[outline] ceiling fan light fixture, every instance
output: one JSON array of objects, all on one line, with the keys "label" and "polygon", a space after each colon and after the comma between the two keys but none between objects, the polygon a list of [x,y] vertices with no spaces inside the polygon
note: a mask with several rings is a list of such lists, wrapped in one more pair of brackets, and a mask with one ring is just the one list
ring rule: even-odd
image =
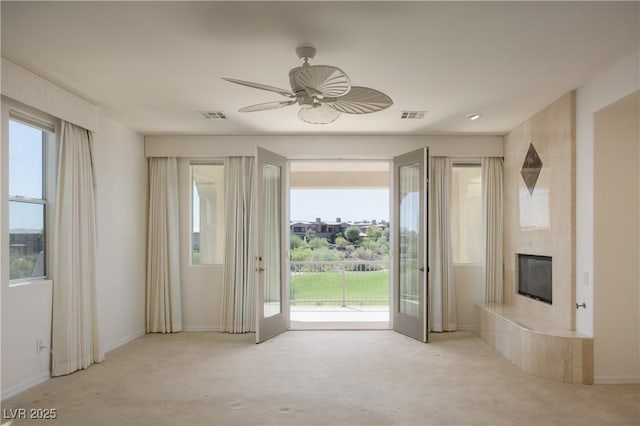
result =
[{"label": "ceiling fan light fixture", "polygon": [[341,114],[341,113],[325,104],[315,104],[311,106],[306,105],[301,108],[297,116],[303,121],[312,124],[329,124],[335,121]]}]

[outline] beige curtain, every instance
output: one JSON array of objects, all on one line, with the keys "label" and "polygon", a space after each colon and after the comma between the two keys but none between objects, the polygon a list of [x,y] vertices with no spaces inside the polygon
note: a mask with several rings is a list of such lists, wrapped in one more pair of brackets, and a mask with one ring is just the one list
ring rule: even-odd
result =
[{"label": "beige curtain", "polygon": [[499,157],[484,157],[482,163],[483,172],[482,183],[482,198],[484,221],[483,239],[484,253],[484,302],[503,303],[503,160]]},{"label": "beige curtain", "polygon": [[229,157],[225,164],[225,249],[224,272],[222,296],[222,306],[221,331],[231,333],[238,333],[255,332],[254,267],[254,258],[255,254],[254,243],[253,221],[255,196],[254,181],[254,157]]},{"label": "beige curtain", "polygon": [[451,200],[452,162],[450,157],[430,157],[430,183],[429,187],[430,205],[430,264],[429,307],[431,331],[455,331],[457,327],[456,320],[456,302],[453,271],[451,232]]},{"label": "beige curtain", "polygon": [[181,292],[179,254],[178,193],[178,183],[177,160],[174,156],[169,158],[150,158],[149,163],[149,200],[146,298],[146,333],[170,333],[182,331]]},{"label": "beige curtain", "polygon": [[62,120],[60,140],[55,223],[55,246],[53,252],[53,281],[52,350],[55,355],[52,371],[53,376],[65,375],[103,360],[98,333],[96,291],[96,221],[93,167],[91,154],[92,132]]}]

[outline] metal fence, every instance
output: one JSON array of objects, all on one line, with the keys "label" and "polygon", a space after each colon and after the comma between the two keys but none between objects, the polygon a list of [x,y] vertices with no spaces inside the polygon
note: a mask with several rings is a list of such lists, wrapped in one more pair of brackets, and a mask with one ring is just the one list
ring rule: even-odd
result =
[{"label": "metal fence", "polygon": [[341,306],[356,305],[381,305],[388,304],[389,298],[389,261],[354,261],[290,261],[291,283],[291,304],[296,305],[337,305]]}]

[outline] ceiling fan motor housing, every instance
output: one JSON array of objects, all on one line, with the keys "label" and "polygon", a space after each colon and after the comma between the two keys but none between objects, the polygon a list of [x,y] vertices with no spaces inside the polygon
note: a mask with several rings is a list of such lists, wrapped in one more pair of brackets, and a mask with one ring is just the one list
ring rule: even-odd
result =
[{"label": "ceiling fan motor housing", "polygon": [[296,53],[299,58],[306,61],[306,60],[314,58],[315,54],[316,54],[316,50],[314,47],[308,46],[301,46],[297,48],[296,49]]}]

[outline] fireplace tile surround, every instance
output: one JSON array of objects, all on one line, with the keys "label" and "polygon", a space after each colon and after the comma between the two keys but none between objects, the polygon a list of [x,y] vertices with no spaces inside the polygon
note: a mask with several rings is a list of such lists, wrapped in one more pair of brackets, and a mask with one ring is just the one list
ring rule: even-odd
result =
[{"label": "fireplace tile surround", "polygon": [[[575,92],[568,92],[529,119],[512,130],[505,136],[504,157],[504,302],[508,304],[556,323],[570,330],[575,329]],[[517,271],[517,254],[548,256],[553,258],[552,275],[553,304],[549,305],[518,294]],[[535,188],[530,192],[521,174],[521,168],[532,143],[542,164]]]},{"label": "fireplace tile surround", "polygon": [[593,339],[575,331],[571,331],[552,322],[509,305],[499,304],[477,304],[476,309],[477,333],[481,339],[493,347],[502,355],[524,371],[545,379],[574,384],[593,384]]}]

